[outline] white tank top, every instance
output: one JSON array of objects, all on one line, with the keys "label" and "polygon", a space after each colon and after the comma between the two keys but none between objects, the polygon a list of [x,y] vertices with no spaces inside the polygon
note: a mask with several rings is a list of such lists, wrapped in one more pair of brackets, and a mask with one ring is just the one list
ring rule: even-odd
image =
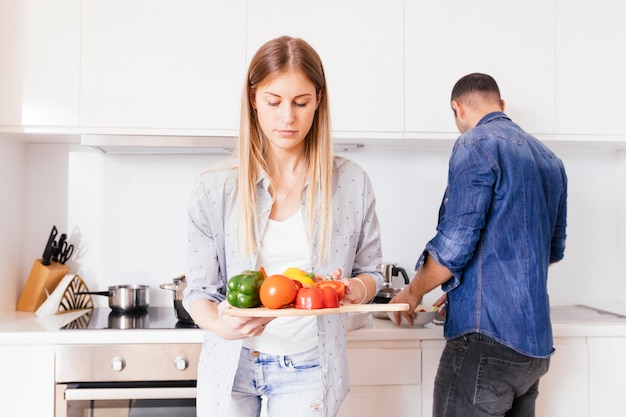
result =
[{"label": "white tank top", "polygon": [[[310,261],[310,252],[303,223],[301,210],[298,210],[293,216],[284,221],[275,221],[270,219],[261,240],[261,246],[257,264],[257,269],[263,266],[268,276],[275,274],[282,274],[288,267],[296,267],[309,272],[312,268]],[[261,336],[244,339],[243,346],[251,349],[270,354],[285,355],[303,352],[311,349],[318,345],[316,316],[306,316],[302,317],[278,317],[269,323]]]}]

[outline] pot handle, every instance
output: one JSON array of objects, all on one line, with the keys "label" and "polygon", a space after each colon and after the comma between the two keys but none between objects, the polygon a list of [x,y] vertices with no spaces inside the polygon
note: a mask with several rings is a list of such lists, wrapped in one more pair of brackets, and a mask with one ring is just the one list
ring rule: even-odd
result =
[{"label": "pot handle", "polygon": [[173,283],[164,283],[166,284],[162,284],[159,286],[161,289],[168,290],[177,291],[178,289],[178,285]]},{"label": "pot handle", "polygon": [[97,295],[110,296],[110,292],[108,291],[102,291],[92,292],[86,291],[88,292],[76,292],[73,294],[78,295],[89,295],[87,294]]}]

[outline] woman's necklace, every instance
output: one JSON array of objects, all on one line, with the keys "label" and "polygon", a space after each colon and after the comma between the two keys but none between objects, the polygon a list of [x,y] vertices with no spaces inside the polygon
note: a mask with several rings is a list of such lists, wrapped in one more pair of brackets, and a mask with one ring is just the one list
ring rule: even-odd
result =
[{"label": "woman's necklace", "polygon": [[302,171],[302,173],[299,178],[295,181],[294,185],[291,187],[287,193],[284,193],[280,192],[277,188],[276,192],[279,197],[283,200],[287,198],[300,182],[305,175],[308,170],[308,166],[306,169]]}]

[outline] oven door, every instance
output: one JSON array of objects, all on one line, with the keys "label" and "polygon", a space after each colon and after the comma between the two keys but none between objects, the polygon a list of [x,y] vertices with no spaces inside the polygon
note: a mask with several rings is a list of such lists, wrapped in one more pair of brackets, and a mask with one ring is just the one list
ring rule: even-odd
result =
[{"label": "oven door", "polygon": [[197,365],[201,348],[201,344],[162,344],[138,343],[134,344],[56,345],[55,353],[55,380],[56,386],[55,417],[66,417],[71,416],[92,417],[187,416],[195,416]]},{"label": "oven door", "polygon": [[56,384],[55,417],[132,417],[157,416],[196,417],[196,392],[195,381],[174,381],[131,383],[112,382],[108,383],[90,383]]}]

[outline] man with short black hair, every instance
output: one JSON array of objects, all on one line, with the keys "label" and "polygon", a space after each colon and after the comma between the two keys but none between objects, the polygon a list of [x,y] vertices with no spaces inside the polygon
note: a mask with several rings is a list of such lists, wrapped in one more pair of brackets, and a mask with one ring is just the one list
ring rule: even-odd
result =
[{"label": "man with short black hair", "polygon": [[[566,236],[567,178],[562,161],[548,148],[513,122],[504,112],[505,105],[495,80],[488,75],[475,73],[462,77],[452,89],[451,105],[457,127],[461,134],[454,146],[449,163],[448,183],[440,209],[436,235],[426,246],[417,264],[415,277],[407,287],[390,301],[409,304],[411,313],[425,294],[440,285],[446,294],[438,303],[446,302],[444,335],[447,340],[435,381],[433,417],[534,416],[539,380],[548,370],[550,357],[554,351],[547,286],[548,266],[563,259]],[[395,317],[397,323],[401,314],[411,323],[414,316],[408,312],[396,312]]]}]

